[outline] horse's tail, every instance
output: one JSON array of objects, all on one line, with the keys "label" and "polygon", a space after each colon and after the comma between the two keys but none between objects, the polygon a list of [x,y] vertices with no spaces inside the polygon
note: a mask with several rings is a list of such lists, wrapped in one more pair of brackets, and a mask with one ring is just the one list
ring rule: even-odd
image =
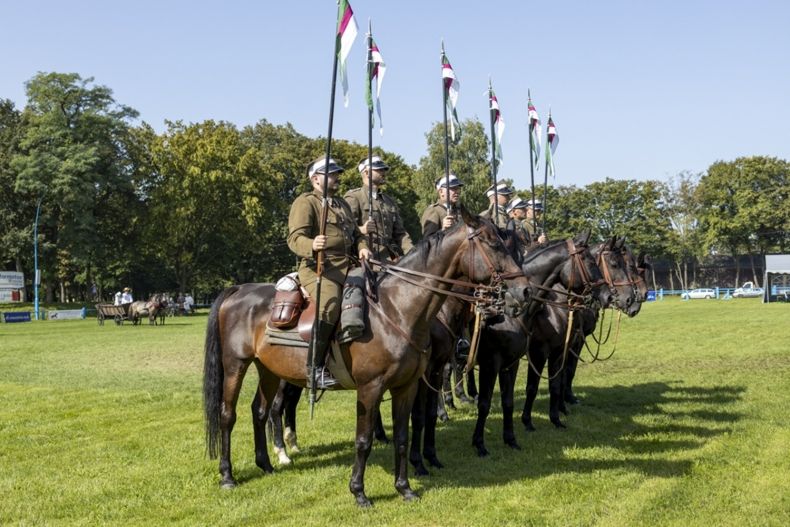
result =
[{"label": "horse's tail", "polygon": [[238,286],[234,286],[224,290],[213,303],[208,320],[205,344],[203,391],[206,443],[208,454],[211,459],[217,458],[219,451],[220,412],[223,392],[224,372],[222,361],[222,347],[220,339],[219,322],[219,311],[224,300],[238,290]]}]

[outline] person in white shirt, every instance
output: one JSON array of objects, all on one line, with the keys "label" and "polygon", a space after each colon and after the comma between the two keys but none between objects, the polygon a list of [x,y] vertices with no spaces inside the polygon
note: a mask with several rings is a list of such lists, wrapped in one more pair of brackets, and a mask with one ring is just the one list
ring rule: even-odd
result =
[{"label": "person in white shirt", "polygon": [[121,303],[124,304],[131,303],[133,302],[133,298],[131,292],[131,288],[127,287],[123,289],[123,293],[121,299]]},{"label": "person in white shirt", "polygon": [[184,312],[189,315],[192,311],[192,305],[194,304],[194,300],[192,296],[188,293],[185,297],[183,305],[184,305]]},{"label": "person in white shirt", "polygon": [[122,304],[122,293],[119,291],[115,293],[114,298],[114,305],[116,305],[117,306]]}]

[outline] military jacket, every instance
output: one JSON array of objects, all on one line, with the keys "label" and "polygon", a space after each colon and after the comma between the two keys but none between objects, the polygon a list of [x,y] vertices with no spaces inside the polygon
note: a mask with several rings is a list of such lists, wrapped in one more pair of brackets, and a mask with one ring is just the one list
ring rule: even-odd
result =
[{"label": "military jacket", "polygon": [[[327,244],[324,250],[324,276],[340,284],[344,282],[346,274],[352,265],[351,256],[356,256],[359,250],[368,247],[367,242],[355,223],[350,207],[341,197],[328,198],[327,224],[326,228]],[[322,194],[315,190],[298,196],[291,207],[289,217],[289,232],[287,243],[291,251],[301,258],[299,270],[308,269],[316,272],[316,254],[312,249],[313,240],[319,233],[320,227]]]},{"label": "military jacket", "polygon": [[[424,212],[421,220],[423,235],[427,236],[442,229],[442,222],[447,214],[446,203],[442,201],[437,201],[437,202],[429,206]],[[455,218],[456,222],[460,221],[460,209],[456,206],[452,206],[451,213]]]},{"label": "military jacket", "polygon": [[[408,252],[413,246],[412,240],[404,228],[399,209],[393,198],[378,189],[373,199],[372,218],[376,225],[376,232],[370,235],[373,245],[370,249],[379,260],[400,256]],[[365,186],[348,191],[344,197],[349,205],[357,225],[362,225],[367,221],[369,209],[369,189]]]},{"label": "military jacket", "polygon": [[[509,219],[505,208],[506,207],[499,205],[498,220],[497,226],[500,228],[506,228]],[[488,219],[493,222],[495,221],[494,204],[492,203],[487,210],[480,213],[480,216]]]}]

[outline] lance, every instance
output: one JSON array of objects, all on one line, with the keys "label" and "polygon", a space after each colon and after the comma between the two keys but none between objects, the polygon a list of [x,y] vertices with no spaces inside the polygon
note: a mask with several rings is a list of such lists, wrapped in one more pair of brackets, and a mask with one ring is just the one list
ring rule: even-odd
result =
[{"label": "lance", "polygon": [[[308,360],[309,368],[307,381],[309,392],[310,418],[313,419],[316,396],[316,361],[319,345],[324,344],[319,341],[320,304],[324,254],[324,250],[316,252],[316,281],[315,300],[316,306],[312,329],[310,346],[308,350]],[[328,194],[327,190],[328,182],[329,161],[331,157],[331,147],[335,98],[339,49],[339,41],[337,27],[333,35],[335,41],[332,74],[329,117],[322,191],[321,214],[319,229],[319,235],[325,235],[328,216]],[[338,2],[338,11],[340,6]]]},{"label": "lance", "polygon": [[549,109],[547,125],[546,152],[544,171],[544,184],[542,204],[543,208],[543,212],[541,224],[541,232],[545,233],[545,226],[547,211],[547,186],[548,170],[550,150],[551,146],[549,142],[548,133],[551,121],[551,108],[549,105]]},{"label": "lance", "polygon": [[490,114],[491,136],[491,174],[494,193],[494,222],[496,226],[499,226],[499,205],[498,200],[497,177],[496,143],[495,126],[495,111],[493,103],[493,91],[490,76],[489,78],[489,96]]},{"label": "lance", "polygon": [[[534,125],[531,117],[528,112],[529,124],[529,138],[530,160],[531,193],[532,199],[531,198],[532,218],[533,230],[537,235],[537,225],[535,215],[535,192],[534,169],[534,161],[533,154],[534,156],[533,134],[532,134]],[[531,95],[528,89],[528,109],[531,104]]]},{"label": "lance", "polygon": [[[368,87],[369,98],[368,99],[368,166],[367,170],[368,178],[368,220],[373,220],[373,193],[372,170],[372,153],[373,109],[372,92],[373,94],[372,78],[373,66],[372,49],[373,45],[371,21],[369,17],[367,61]],[[373,249],[373,234],[368,232],[368,237],[370,248]]]},{"label": "lance", "polygon": [[[449,162],[449,145],[447,113],[448,92],[446,80],[443,71],[442,78],[443,106],[444,140],[444,151],[445,173],[445,183],[446,205],[447,214],[450,215],[451,211],[450,195],[449,190],[449,177],[450,173]],[[442,39],[441,48],[441,56],[443,60],[445,57],[445,53],[443,40]]]}]

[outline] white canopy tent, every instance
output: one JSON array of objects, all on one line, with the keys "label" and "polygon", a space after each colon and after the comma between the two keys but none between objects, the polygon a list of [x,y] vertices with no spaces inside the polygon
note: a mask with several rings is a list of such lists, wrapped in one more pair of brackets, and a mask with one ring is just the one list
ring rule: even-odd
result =
[{"label": "white canopy tent", "polygon": [[772,280],[777,275],[790,275],[790,254],[782,254],[778,255],[765,255],[765,270],[763,283],[765,291],[763,301],[764,303],[774,301],[776,300],[776,295],[774,295],[772,300]]}]

